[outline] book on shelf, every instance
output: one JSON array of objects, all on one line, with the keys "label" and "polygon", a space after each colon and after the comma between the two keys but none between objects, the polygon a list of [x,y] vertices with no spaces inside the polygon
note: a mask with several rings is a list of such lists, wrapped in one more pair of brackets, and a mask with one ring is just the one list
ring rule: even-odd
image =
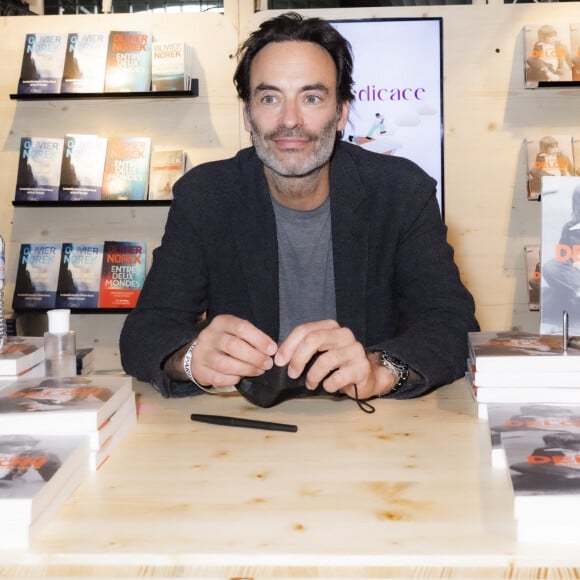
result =
[{"label": "book on shelf", "polygon": [[28,433],[73,434],[87,434],[96,430],[133,394],[131,376],[91,375],[89,376],[55,377],[46,377],[35,379],[19,379],[6,384],[0,391],[0,432],[8,434]]},{"label": "book on shelf", "polygon": [[539,311],[540,297],[541,274],[540,243],[535,244],[528,244],[524,246],[525,261],[525,265],[527,277],[527,281],[528,307],[530,311]]},{"label": "book on shelf", "polygon": [[570,25],[566,23],[546,23],[540,24],[526,25],[524,31],[525,77],[525,85],[529,88],[537,87],[539,82],[566,82],[572,80],[572,75],[570,53]]},{"label": "book on shelf", "polygon": [[[580,22],[577,23],[571,23],[570,26],[571,58],[572,60],[572,81],[580,81]],[[579,175],[578,171],[576,174]]]},{"label": "book on shelf", "polygon": [[558,177],[548,176],[542,178],[541,231],[541,253],[540,330],[542,334],[562,334],[563,310],[568,313],[569,332],[570,336],[580,335],[580,176],[566,176]]},{"label": "book on shelf", "polygon": [[22,243],[20,248],[12,306],[14,310],[25,309],[50,309],[55,307],[57,287],[60,267],[62,243]]},{"label": "book on shelf", "polygon": [[74,201],[101,200],[103,178],[107,147],[107,138],[88,134],[66,134],[64,140],[59,191],[59,201]]},{"label": "book on shelf", "polygon": [[109,137],[108,142],[104,170],[102,193],[102,200],[143,200],[147,198],[151,152],[151,137]]},{"label": "book on shelf", "polygon": [[146,242],[131,242],[105,241],[104,246],[99,305],[100,308],[131,308],[135,307],[145,279],[146,269],[147,247]]},{"label": "book on shelf", "polygon": [[40,434],[8,434],[0,436],[0,542],[3,548],[27,548],[33,538],[40,534],[42,528],[58,511],[86,476],[89,468],[88,441],[86,437],[65,435],[59,436]]},{"label": "book on shelf", "polygon": [[569,342],[567,350],[563,353],[563,341],[561,335],[545,335],[520,331],[495,332],[491,331],[482,331],[468,333],[468,341],[470,362],[476,373],[486,373],[490,376],[495,375],[516,376],[520,373],[551,373],[553,383],[557,383],[556,373],[580,372],[580,343],[574,338]]},{"label": "book on shelf", "polygon": [[22,374],[44,361],[44,342],[43,337],[21,336],[7,336],[0,345],[0,378],[14,377]]},{"label": "book on shelf", "polygon": [[108,34],[100,32],[92,33],[81,33],[75,32],[67,34],[67,43],[62,75],[61,93],[98,93],[103,91],[108,48]]},{"label": "book on shelf", "polygon": [[76,309],[83,308],[94,309],[98,308],[101,273],[103,260],[103,243],[74,243],[66,242],[62,244],[61,259],[55,304],[56,308],[65,308]]},{"label": "book on shelf", "polygon": [[151,73],[152,91],[176,91],[189,90],[191,81],[191,47],[183,41],[153,41],[152,46]]},{"label": "book on shelf", "polygon": [[150,91],[151,83],[151,53],[152,37],[151,33],[142,31],[122,31],[114,30],[109,33],[109,37],[104,90],[108,92],[145,92]]},{"label": "book on shelf", "polygon": [[22,58],[20,75],[17,93],[22,94],[29,94],[60,93],[62,76],[66,49],[67,35],[62,33],[32,33],[26,34]]},{"label": "book on shelf", "polygon": [[572,135],[561,135],[544,135],[540,137],[527,137],[526,142],[527,162],[528,166],[527,195],[528,200],[541,200],[542,178],[546,176],[567,176],[574,175],[574,164],[573,160]]},{"label": "book on shelf", "polygon": [[59,191],[64,143],[64,138],[32,137],[23,137],[20,142],[15,199],[17,201],[58,201]]},{"label": "book on shelf", "polygon": [[151,159],[149,177],[149,188],[148,199],[153,200],[171,200],[173,197],[173,186],[178,179],[184,174],[185,166],[185,153],[183,149],[159,150],[154,149],[151,153]]}]

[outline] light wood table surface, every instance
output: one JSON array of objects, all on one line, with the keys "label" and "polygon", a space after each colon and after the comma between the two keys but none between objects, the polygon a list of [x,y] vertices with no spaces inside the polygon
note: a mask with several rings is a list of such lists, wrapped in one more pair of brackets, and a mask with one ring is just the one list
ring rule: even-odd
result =
[{"label": "light wood table surface", "polygon": [[[580,578],[580,546],[518,545],[514,539],[510,488],[506,473],[491,468],[488,426],[479,421],[462,380],[422,398],[408,401],[376,400],[374,414],[363,413],[352,400],[306,399],[289,401],[271,409],[258,409],[238,396],[202,396],[166,401],[148,385],[137,383],[139,421],[135,430],[123,440],[99,471],[90,474],[27,552],[0,552],[0,578],[222,578],[226,579],[335,578]],[[297,434],[209,425],[189,421],[191,412],[213,413],[298,424]]]}]

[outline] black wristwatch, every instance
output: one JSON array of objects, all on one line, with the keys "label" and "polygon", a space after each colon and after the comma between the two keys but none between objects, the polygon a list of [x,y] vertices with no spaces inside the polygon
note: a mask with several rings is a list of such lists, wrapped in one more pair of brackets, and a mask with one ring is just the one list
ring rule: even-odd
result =
[{"label": "black wristwatch", "polygon": [[395,357],[382,350],[375,350],[377,351],[372,351],[377,357],[379,364],[380,364],[388,369],[398,378],[396,383],[392,389],[387,394],[393,393],[406,383],[409,377],[409,365]]}]

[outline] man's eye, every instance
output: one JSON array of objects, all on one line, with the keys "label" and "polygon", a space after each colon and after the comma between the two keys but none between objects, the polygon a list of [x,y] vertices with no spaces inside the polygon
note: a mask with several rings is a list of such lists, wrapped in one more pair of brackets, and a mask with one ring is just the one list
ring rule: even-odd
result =
[{"label": "man's eye", "polygon": [[277,100],[275,96],[271,95],[266,95],[262,97],[261,102],[265,104],[272,104],[276,102],[277,102]]},{"label": "man's eye", "polygon": [[305,99],[306,102],[310,104],[316,104],[321,102],[321,98],[317,95],[307,95]]}]

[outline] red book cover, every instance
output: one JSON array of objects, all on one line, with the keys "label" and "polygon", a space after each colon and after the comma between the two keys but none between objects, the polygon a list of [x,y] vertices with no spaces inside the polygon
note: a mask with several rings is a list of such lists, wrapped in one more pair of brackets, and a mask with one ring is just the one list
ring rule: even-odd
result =
[{"label": "red book cover", "polygon": [[99,308],[134,308],[136,304],[145,279],[147,250],[145,242],[127,242],[105,241],[104,245],[99,302]]}]

